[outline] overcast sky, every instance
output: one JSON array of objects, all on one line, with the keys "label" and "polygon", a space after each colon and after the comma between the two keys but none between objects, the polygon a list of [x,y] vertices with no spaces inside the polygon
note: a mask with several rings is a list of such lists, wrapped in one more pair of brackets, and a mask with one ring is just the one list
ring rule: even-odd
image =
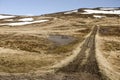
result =
[{"label": "overcast sky", "polygon": [[39,15],[44,14],[57,12],[70,10],[80,8],[98,7],[120,7],[120,0],[0,0],[0,14],[10,14],[25,15]]}]

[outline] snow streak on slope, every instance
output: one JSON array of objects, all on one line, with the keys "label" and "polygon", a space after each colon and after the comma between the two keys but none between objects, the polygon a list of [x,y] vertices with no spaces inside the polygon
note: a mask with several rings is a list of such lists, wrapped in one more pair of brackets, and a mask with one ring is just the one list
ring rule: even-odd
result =
[{"label": "snow streak on slope", "polygon": [[93,13],[100,14],[120,14],[120,10],[112,10],[108,11],[100,10],[93,10],[88,9],[84,10],[85,12],[81,14],[95,14]]},{"label": "snow streak on slope", "polygon": [[38,23],[49,21],[50,20],[37,20],[39,21],[27,22],[18,22],[12,23],[0,24],[2,25],[15,26],[25,25],[29,24]]},{"label": "snow streak on slope", "polygon": [[8,16],[0,15],[0,19],[12,18],[16,16]]},{"label": "snow streak on slope", "polygon": [[74,10],[66,12],[63,14],[69,14],[78,12],[78,10]]},{"label": "snow streak on slope", "polygon": [[31,18],[22,18],[24,19],[19,19],[19,21],[33,21],[35,19]]},{"label": "snow streak on slope", "polygon": [[102,18],[106,16],[94,15],[92,16],[96,18]]},{"label": "snow streak on slope", "polygon": [[100,8],[100,10],[116,10],[120,8],[118,8]]}]

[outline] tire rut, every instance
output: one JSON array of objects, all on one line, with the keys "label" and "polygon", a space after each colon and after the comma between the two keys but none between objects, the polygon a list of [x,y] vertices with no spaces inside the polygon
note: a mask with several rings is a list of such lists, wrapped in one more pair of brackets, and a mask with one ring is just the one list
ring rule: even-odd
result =
[{"label": "tire rut", "polygon": [[[87,73],[94,74],[100,78],[101,76],[101,74],[100,74],[98,66],[95,55],[95,38],[98,28],[98,26],[95,26],[92,31],[89,37],[87,37],[87,38],[83,45],[81,50],[78,55],[76,59],[75,59],[70,63],[66,66],[63,67],[58,70],[57,71],[57,72],[68,73],[68,74],[71,73],[79,73],[83,72]],[[86,54],[86,50],[88,50],[89,49],[87,60],[84,65],[81,65],[82,61],[85,59],[87,52]]]}]

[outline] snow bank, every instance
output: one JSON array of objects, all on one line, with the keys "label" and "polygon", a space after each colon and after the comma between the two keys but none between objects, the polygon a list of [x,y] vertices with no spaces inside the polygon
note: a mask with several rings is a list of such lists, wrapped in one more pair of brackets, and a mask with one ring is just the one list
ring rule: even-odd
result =
[{"label": "snow bank", "polygon": [[99,10],[84,10],[85,12],[81,14],[92,14],[96,13],[101,14],[120,14],[120,10],[107,11]]},{"label": "snow bank", "polygon": [[22,18],[24,19],[19,19],[19,21],[33,21],[35,19],[31,18]]},{"label": "snow bank", "polygon": [[0,15],[0,19],[12,18],[16,16],[8,16]]}]

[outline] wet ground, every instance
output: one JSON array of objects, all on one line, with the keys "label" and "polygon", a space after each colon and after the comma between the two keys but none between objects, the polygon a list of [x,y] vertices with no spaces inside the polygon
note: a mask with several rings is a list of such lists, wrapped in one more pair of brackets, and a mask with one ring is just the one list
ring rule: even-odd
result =
[{"label": "wet ground", "polygon": [[70,36],[64,35],[51,35],[48,37],[48,41],[49,40],[59,45],[66,45],[74,41],[75,39],[75,38]]}]

